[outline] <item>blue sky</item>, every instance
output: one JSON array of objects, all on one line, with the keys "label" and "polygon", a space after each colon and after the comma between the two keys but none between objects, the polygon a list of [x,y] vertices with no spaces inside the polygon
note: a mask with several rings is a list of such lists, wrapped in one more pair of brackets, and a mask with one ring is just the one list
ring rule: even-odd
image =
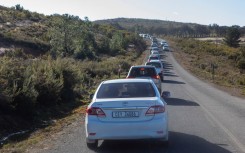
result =
[{"label": "blue sky", "polygon": [[215,23],[221,26],[224,25],[229,26],[234,25],[245,26],[245,0],[68,0],[1,0],[0,5],[10,7],[19,4],[26,9],[47,15],[54,14],[54,13],[63,14],[67,13],[73,15],[79,16],[81,18],[88,17],[91,21],[103,19],[108,19],[121,17],[132,18],[138,18],[153,19],[166,20],[191,23],[197,23],[207,25]]}]

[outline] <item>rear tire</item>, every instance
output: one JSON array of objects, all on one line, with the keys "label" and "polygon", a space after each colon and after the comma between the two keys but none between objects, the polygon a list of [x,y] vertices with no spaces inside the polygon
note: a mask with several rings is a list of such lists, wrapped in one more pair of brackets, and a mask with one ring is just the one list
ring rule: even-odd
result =
[{"label": "rear tire", "polygon": [[163,77],[164,76],[160,77],[162,82],[164,81]]},{"label": "rear tire", "polygon": [[161,145],[168,147],[169,145],[169,133],[168,131],[166,137],[159,140]]},{"label": "rear tire", "polygon": [[163,141],[163,145],[166,147],[170,146],[169,145],[169,141],[165,141],[164,143]]},{"label": "rear tire", "polygon": [[160,138],[159,143],[162,147],[163,146],[168,147],[169,145],[169,140],[161,139]]},{"label": "rear tire", "polygon": [[159,93],[161,94],[162,93],[161,89],[158,88]]},{"label": "rear tire", "polygon": [[95,140],[93,143],[89,142],[91,143],[87,142],[87,147],[92,150],[95,150],[98,146],[98,140]]}]

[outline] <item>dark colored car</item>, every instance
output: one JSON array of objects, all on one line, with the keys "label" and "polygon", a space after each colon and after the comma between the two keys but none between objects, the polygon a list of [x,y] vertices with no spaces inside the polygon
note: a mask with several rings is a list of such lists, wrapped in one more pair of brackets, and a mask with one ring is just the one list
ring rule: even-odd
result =
[{"label": "dark colored car", "polygon": [[161,81],[160,77],[157,72],[156,68],[153,66],[145,65],[141,65],[139,66],[132,66],[129,71],[127,77],[128,78],[137,78],[148,79],[152,79],[153,81],[156,85],[159,90],[160,94],[162,90],[161,89]]}]

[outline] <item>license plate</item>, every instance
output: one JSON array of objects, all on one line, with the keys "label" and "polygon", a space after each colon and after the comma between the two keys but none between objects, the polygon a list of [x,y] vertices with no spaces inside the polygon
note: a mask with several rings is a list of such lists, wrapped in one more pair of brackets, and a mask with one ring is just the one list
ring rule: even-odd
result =
[{"label": "license plate", "polygon": [[112,112],[112,117],[115,118],[126,118],[139,117],[139,112],[137,111],[114,111],[116,112]]}]

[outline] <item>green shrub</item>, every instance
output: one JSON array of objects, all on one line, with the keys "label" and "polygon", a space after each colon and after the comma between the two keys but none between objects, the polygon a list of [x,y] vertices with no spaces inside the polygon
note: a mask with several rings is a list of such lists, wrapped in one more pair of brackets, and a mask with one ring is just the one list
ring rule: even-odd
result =
[{"label": "green shrub", "polygon": [[[80,89],[79,88],[80,84],[86,83],[88,80],[84,75],[82,69],[80,69],[81,65],[77,62],[71,59],[59,59],[53,60],[49,57],[48,59],[41,59],[31,60],[15,59],[7,57],[2,57],[0,65],[0,84],[1,82],[0,90],[0,94],[5,96],[0,98],[2,99],[0,103],[4,102],[4,106],[13,108],[16,111],[20,112],[24,110],[23,114],[29,114],[26,112],[32,113],[34,108],[39,105],[42,106],[47,106],[47,107],[59,104],[60,102],[65,103],[75,100],[78,95]],[[29,107],[25,106],[28,105]]]},{"label": "green shrub", "polygon": [[241,69],[245,69],[245,58],[241,58],[237,63],[238,68]]}]

